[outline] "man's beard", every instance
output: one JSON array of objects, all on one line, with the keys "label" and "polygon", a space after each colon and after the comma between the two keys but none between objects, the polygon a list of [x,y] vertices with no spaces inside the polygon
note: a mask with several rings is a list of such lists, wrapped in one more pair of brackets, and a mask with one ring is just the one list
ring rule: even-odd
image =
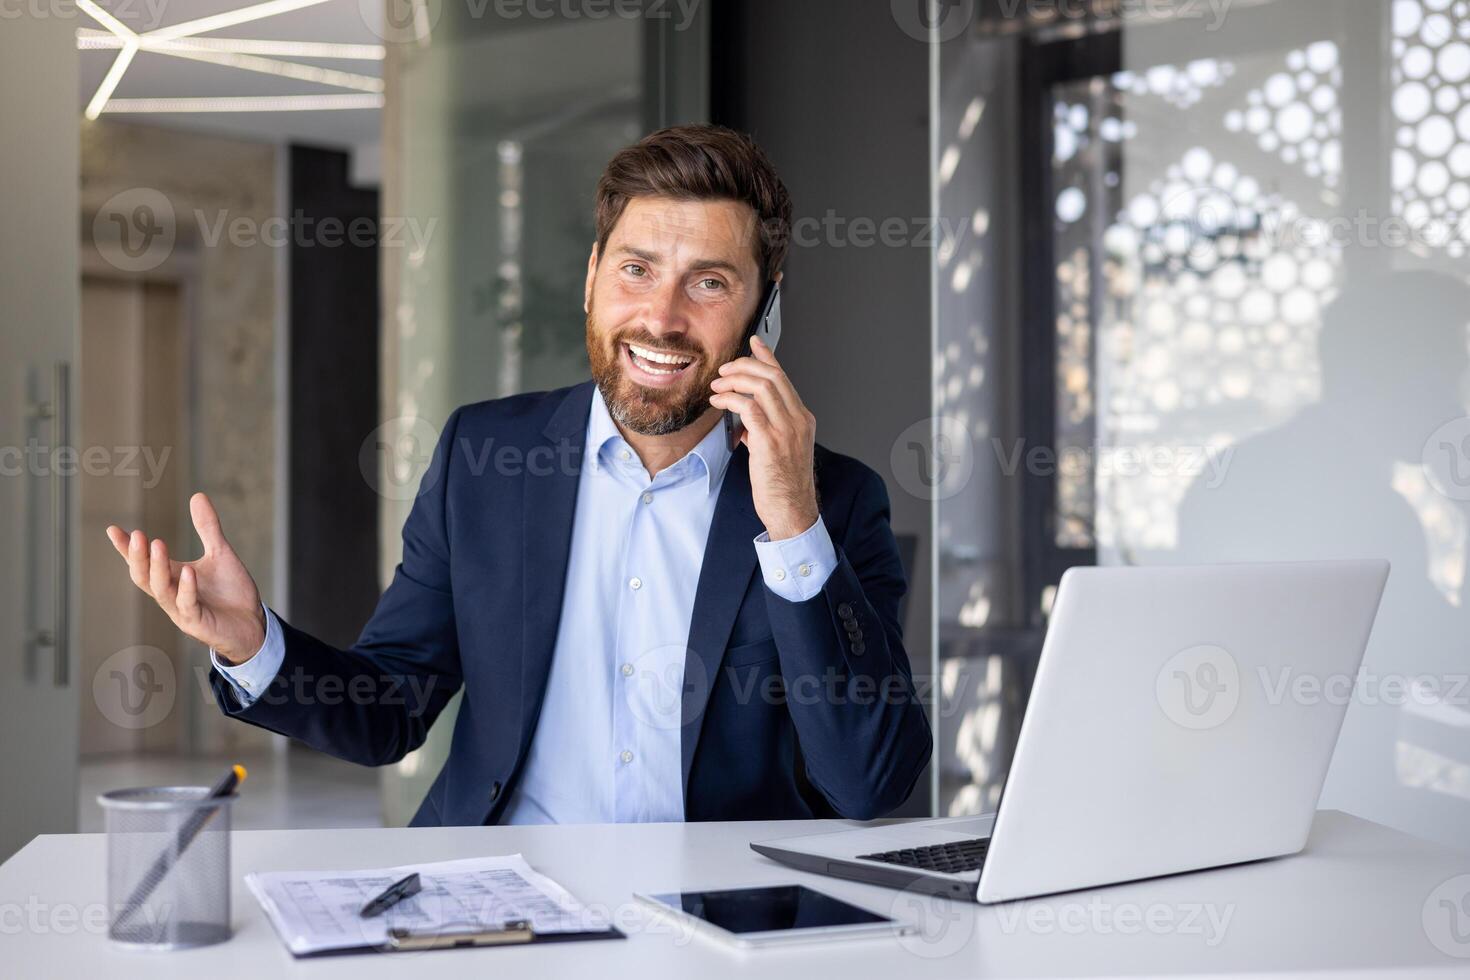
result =
[{"label": "man's beard", "polygon": [[[719,366],[734,357],[738,348],[734,346],[721,357],[709,357],[708,352],[681,338],[655,338],[645,330],[630,330],[614,337],[607,337],[597,328],[593,314],[589,311],[586,321],[586,342],[592,375],[613,419],[620,425],[642,435],[664,435],[681,430],[694,423],[710,408],[711,382],[719,376]],[[694,356],[700,361],[685,370],[700,370],[699,375],[681,379],[681,384],[667,389],[644,387],[627,376],[623,364],[623,343]]]}]

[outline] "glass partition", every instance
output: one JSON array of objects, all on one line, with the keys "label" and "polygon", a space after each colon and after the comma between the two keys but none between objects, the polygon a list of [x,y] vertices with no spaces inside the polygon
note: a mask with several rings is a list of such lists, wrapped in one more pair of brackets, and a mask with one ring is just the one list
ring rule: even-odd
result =
[{"label": "glass partition", "polygon": [[[1118,88],[1121,114],[1138,125],[1122,146],[1122,196],[1110,207],[1103,245],[1112,273],[1102,288],[1115,299],[1098,331],[1098,450],[1133,451],[1146,465],[1095,474],[1099,552],[1105,562],[1141,563],[1377,557],[1394,564],[1363,667],[1355,679],[1278,676],[1250,679],[1293,697],[1343,698],[1348,711],[1321,803],[1463,847],[1470,839],[1470,676],[1464,596],[1466,406],[1470,176],[1470,9],[1444,0],[1281,0],[1230,10],[1213,31],[1185,21],[1125,26]],[[1185,105],[1155,94],[1155,81],[1184,79]]]},{"label": "glass partition", "polygon": [[[382,497],[382,578],[386,585],[400,557],[400,531],[441,426],[454,408],[469,402],[577,383],[588,376],[581,301],[586,263],[594,236],[593,193],[601,169],[616,150],[659,126],[704,118],[707,93],[704,21],[696,9],[687,21],[674,5],[658,4],[644,17],[631,5],[615,5],[596,17],[574,6],[412,4],[388,0],[389,53],[384,132],[384,218],[418,232],[415,247],[384,250],[383,423],[364,467],[375,468]],[[457,701],[437,722],[426,745],[384,774],[385,814],[390,825],[407,822],[446,757]]]},{"label": "glass partition", "polygon": [[1470,840],[1470,655],[1465,652],[1470,435],[1466,380],[1470,318],[1470,6],[1448,0],[1261,0],[1249,4],[1023,5],[973,21],[938,50],[936,186],[943,219],[971,223],[970,250],[937,251],[937,412],[964,427],[977,474],[974,488],[936,503],[949,558],[940,565],[942,670],[952,699],[939,727],[949,812],[991,808],[999,793],[1047,611],[1061,573],[1071,565],[1185,563],[1373,556],[1391,559],[1393,570],[1362,672],[1355,678],[1252,678],[1290,696],[1344,697],[1350,707],[1321,803],[1464,847]]}]

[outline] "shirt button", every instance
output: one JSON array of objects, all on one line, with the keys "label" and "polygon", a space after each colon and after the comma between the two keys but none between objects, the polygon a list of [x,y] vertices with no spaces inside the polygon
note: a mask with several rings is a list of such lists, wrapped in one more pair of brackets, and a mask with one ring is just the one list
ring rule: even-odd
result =
[{"label": "shirt button", "polygon": [[634,757],[632,752],[628,750],[624,750],[620,755],[620,760],[625,764],[631,763]]},{"label": "shirt button", "polygon": [[654,498],[653,494],[650,492],[644,492],[641,497],[643,504],[651,504]]},{"label": "shirt button", "polygon": [[629,587],[633,590],[638,590],[643,586],[640,578],[635,576],[629,580]]},{"label": "shirt button", "polygon": [[799,566],[798,570],[800,575],[805,577],[810,575],[811,568],[809,564],[804,563]]},{"label": "shirt button", "polygon": [[773,574],[774,578],[778,581],[784,581],[786,577],[786,573],[784,569],[776,568]]},{"label": "shirt button", "polygon": [[631,458],[631,454],[629,450],[623,449],[618,454],[620,459],[624,460],[628,460]]},{"label": "shirt button", "polygon": [[624,663],[620,668],[623,676],[627,677],[633,675],[634,671],[633,665],[630,663]]}]

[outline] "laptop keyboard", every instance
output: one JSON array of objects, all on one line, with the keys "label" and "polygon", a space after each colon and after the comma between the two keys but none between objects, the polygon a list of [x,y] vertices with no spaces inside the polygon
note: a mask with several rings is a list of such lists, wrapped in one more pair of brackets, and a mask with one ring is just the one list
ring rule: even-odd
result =
[{"label": "laptop keyboard", "polygon": [[974,871],[982,866],[990,842],[990,838],[979,838],[909,849],[894,850],[862,855],[857,855],[859,859],[893,864],[916,869],[952,874]]}]

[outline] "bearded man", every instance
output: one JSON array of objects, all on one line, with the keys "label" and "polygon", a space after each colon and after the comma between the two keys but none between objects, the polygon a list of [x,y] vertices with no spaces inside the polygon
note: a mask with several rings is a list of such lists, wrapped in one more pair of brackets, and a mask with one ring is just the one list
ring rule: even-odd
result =
[{"label": "bearded man", "polygon": [[[583,300],[591,380],[575,386],[464,405],[449,417],[404,527],[402,561],[355,646],[340,650],[294,628],[266,607],[203,493],[190,501],[205,556],[189,563],[172,560],[165,542],[113,526],[106,530],[138,587],[152,596],[183,632],[211,647],[213,691],[224,713],[356,763],[388,765],[418,747],[449,698],[463,689],[449,756],[412,822],[417,825],[878,817],[910,795],[933,743],[902,641],[898,612],[905,585],[882,480],[871,468],[814,443],[815,420],[770,348],[744,336],[769,282],[779,281],[791,224],[791,200],[767,157],[749,137],[717,126],[686,126],[656,132],[615,155],[600,180]],[[745,429],[732,449],[721,421],[736,412]]]}]

